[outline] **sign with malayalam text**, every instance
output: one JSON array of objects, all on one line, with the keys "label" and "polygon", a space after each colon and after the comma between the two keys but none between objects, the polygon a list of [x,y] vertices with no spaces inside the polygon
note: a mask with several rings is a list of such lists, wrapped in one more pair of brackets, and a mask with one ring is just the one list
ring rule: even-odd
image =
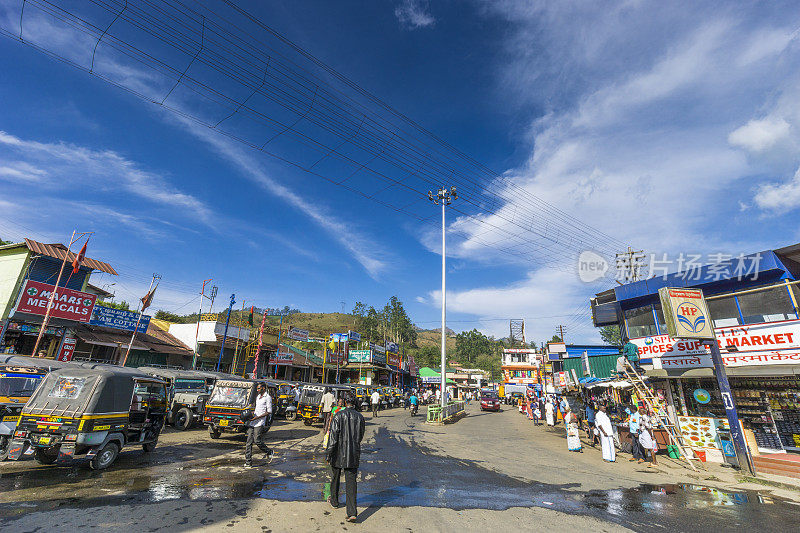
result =
[{"label": "sign with malayalam text", "polygon": [[[133,311],[111,308],[98,304],[94,307],[89,324],[129,331],[133,332],[140,314]],[[151,317],[148,315],[142,315],[139,323],[138,332],[146,333]]]},{"label": "sign with malayalam text", "polygon": [[290,339],[300,341],[308,342],[309,335],[309,331],[291,326],[288,329],[287,335]]},{"label": "sign with malayalam text", "polygon": [[275,353],[270,357],[269,364],[276,365],[289,365],[293,364],[294,357],[294,353],[285,346],[280,346],[279,351]]},{"label": "sign with malayalam text", "polygon": [[58,355],[57,360],[65,362],[71,361],[74,354],[75,349],[77,342],[76,338],[72,336],[65,336]]},{"label": "sign with malayalam text", "polygon": [[366,363],[371,362],[371,350],[349,350],[348,359],[349,362]]},{"label": "sign with malayalam text", "polygon": [[[50,314],[51,317],[85,323],[90,321],[96,300],[96,295],[59,287],[55,292]],[[31,280],[27,280],[23,288],[19,303],[16,312],[44,316],[47,310],[48,302],[55,287],[52,285]]]},{"label": "sign with malayalam text", "polygon": [[390,352],[386,354],[387,360],[387,364],[394,367],[399,368],[401,363],[401,356],[397,353]]}]

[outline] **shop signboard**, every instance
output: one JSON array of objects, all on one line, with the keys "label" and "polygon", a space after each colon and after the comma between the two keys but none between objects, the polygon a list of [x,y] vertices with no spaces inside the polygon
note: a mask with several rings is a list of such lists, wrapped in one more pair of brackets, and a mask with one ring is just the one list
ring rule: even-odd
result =
[{"label": "shop signboard", "polygon": [[[140,314],[133,311],[111,308],[98,304],[94,307],[89,324],[124,330],[133,332]],[[138,332],[146,333],[151,317],[148,315],[141,315],[141,319],[139,322]]]},{"label": "shop signboard", "polygon": [[567,383],[567,381],[566,372],[561,371],[557,373],[558,381],[558,386],[561,387],[566,387]]},{"label": "shop signboard", "polygon": [[287,332],[287,336],[292,340],[308,342],[309,335],[309,331],[291,326],[290,325]]},{"label": "shop signboard", "polygon": [[352,342],[360,342],[361,338],[360,333],[352,331],[348,331],[348,337],[351,343]]},{"label": "shop signboard", "polygon": [[[779,322],[723,327],[719,327],[714,330],[725,367],[783,364],[800,364],[800,319]],[[640,357],[645,361],[652,358],[654,368],[674,369],[712,367],[709,350],[698,340],[675,339],[666,334],[656,336],[635,338],[630,341],[639,348]]]},{"label": "shop signboard", "polygon": [[57,359],[60,361],[67,362],[72,360],[77,342],[76,338],[72,336],[65,336],[60,349]]},{"label": "shop signboard", "polygon": [[[50,313],[51,318],[56,318],[85,323],[90,321],[96,300],[96,295],[64,288],[57,288]],[[27,280],[22,290],[20,300],[15,312],[45,316],[48,303],[55,286],[31,280]]]},{"label": "shop signboard", "polygon": [[386,348],[389,353],[395,354],[399,353],[399,345],[393,342],[388,342]]},{"label": "shop signboard", "polygon": [[348,359],[349,362],[363,363],[367,363],[371,362],[371,350],[349,350]]},{"label": "shop signboard", "polygon": [[279,351],[270,357],[269,364],[276,365],[289,365],[293,364],[294,354],[290,349],[284,346],[280,346]]},{"label": "shop signboard", "polygon": [[399,353],[395,353],[389,352],[387,355],[387,364],[396,368],[399,368],[401,364],[401,357]]},{"label": "shop signboard", "polygon": [[372,349],[372,362],[376,364],[385,365],[387,362],[387,360],[385,351],[380,351]]},{"label": "shop signboard", "polygon": [[339,365],[345,360],[341,352],[328,351],[327,356],[327,364],[334,364]]},{"label": "shop signboard", "polygon": [[714,339],[714,332],[707,306],[702,290],[664,287],[659,290],[659,295],[668,334],[675,338],[709,340]]}]

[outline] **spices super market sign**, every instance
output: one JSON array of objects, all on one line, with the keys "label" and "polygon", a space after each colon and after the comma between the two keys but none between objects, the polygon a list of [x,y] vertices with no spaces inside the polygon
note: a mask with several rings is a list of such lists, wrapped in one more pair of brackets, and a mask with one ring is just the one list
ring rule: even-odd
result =
[{"label": "spices super market sign", "polygon": [[[96,295],[64,288],[59,288],[56,292],[51,309],[51,317],[86,323],[90,320],[96,300]],[[38,315],[46,315],[47,305],[55,287],[49,284],[28,280],[23,287],[21,296],[16,312]]]},{"label": "spices super market sign", "polygon": [[[725,366],[742,366],[772,364],[797,364],[800,359],[800,320],[791,320],[778,322],[716,328],[714,329]],[[709,352],[699,340],[674,339],[667,335],[630,339],[637,346],[641,359],[653,359],[654,368],[687,368],[712,366]],[[734,347],[734,350],[727,350],[728,346]]]}]

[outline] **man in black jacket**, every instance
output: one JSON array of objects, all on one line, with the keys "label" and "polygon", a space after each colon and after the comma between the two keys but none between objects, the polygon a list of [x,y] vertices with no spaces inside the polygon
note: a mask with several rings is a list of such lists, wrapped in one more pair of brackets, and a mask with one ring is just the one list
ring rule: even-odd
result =
[{"label": "man in black jacket", "polygon": [[365,428],[365,421],[363,416],[353,408],[355,401],[351,395],[346,398],[346,408],[337,412],[331,420],[328,444],[326,452],[328,461],[332,469],[331,492],[328,502],[335,508],[339,506],[338,499],[341,473],[344,469],[346,487],[347,520],[355,523],[357,515],[356,497],[357,493],[356,480],[360,457],[360,447]]}]

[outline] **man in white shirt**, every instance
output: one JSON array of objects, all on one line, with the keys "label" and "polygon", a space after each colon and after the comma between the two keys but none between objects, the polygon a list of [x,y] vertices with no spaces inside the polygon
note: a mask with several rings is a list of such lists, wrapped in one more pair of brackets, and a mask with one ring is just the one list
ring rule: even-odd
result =
[{"label": "man in white shirt", "polygon": [[267,421],[271,420],[272,410],[272,400],[271,396],[267,391],[266,383],[259,383],[257,387],[257,394],[253,407],[253,418],[248,422],[247,437],[245,453],[245,466],[249,467],[252,466],[252,449],[254,442],[271,460],[273,452],[263,441],[265,434],[268,429]]},{"label": "man in white shirt", "polygon": [[595,416],[595,426],[600,433],[600,437],[603,459],[609,462],[615,462],[615,448],[613,427],[611,421],[606,412],[606,406],[601,404],[598,411]]},{"label": "man in white shirt", "polygon": [[326,388],[324,393],[321,399],[321,411],[323,415],[324,419],[324,432],[322,433],[327,433],[329,426],[330,419],[332,408],[334,404],[336,399],[330,388]]},{"label": "man in white shirt", "polygon": [[380,394],[376,388],[371,395],[370,400],[371,398],[372,413],[373,417],[378,416],[378,411],[380,404]]}]

